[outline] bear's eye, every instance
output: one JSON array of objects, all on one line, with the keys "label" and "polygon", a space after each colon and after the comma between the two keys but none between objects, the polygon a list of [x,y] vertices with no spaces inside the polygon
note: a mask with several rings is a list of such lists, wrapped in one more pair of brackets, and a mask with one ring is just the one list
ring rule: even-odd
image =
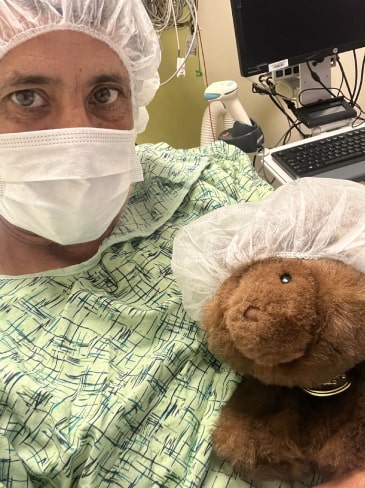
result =
[{"label": "bear's eye", "polygon": [[284,273],[284,274],[280,276],[280,280],[283,284],[287,284],[287,283],[291,282],[292,278],[290,274],[288,273]]}]

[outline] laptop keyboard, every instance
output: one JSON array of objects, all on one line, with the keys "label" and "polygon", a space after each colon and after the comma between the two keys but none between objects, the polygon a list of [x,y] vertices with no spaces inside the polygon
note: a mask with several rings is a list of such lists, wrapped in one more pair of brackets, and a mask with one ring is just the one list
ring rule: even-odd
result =
[{"label": "laptop keyboard", "polygon": [[305,141],[295,146],[271,151],[271,157],[293,177],[298,178],[317,175],[321,176],[321,173],[330,172],[334,169],[339,168],[344,168],[350,165],[359,166],[355,163],[363,162],[365,171],[365,128],[347,131],[336,135],[329,135],[321,139],[314,141]]}]

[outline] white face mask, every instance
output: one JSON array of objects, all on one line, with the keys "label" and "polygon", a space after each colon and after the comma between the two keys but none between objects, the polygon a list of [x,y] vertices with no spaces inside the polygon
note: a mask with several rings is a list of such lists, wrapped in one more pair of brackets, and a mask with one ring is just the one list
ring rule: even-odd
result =
[{"label": "white face mask", "polygon": [[131,183],[143,180],[141,164],[135,151],[135,131],[88,128],[72,128],[5,134],[0,134],[0,214],[9,222],[21,228],[60,244],[65,245],[92,241],[101,236],[119,212],[126,201]]}]

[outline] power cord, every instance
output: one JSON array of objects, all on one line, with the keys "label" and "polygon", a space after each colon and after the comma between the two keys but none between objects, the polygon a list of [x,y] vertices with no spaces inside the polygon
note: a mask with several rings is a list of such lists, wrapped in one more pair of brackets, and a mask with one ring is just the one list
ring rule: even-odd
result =
[{"label": "power cord", "polygon": [[352,91],[347,77],[343,66],[339,56],[337,56],[336,59],[336,61],[340,69],[342,75],[342,79],[344,80],[347,90],[348,94],[349,94],[349,98],[348,100],[351,106],[354,106],[354,95],[353,91]]},{"label": "power cord", "polygon": [[[186,62],[192,51],[195,45],[198,50],[198,30],[199,32],[197,7],[194,0],[184,0],[185,5],[187,6],[190,12],[190,32],[192,33],[189,46],[183,58],[181,55],[179,40],[177,32],[177,28],[175,28],[176,32],[177,42],[178,47],[177,58],[177,64],[176,69],[168,79],[160,83],[160,87],[161,86],[165,85],[172,81],[175,77],[185,73],[185,66]],[[200,58],[198,58],[199,67],[196,73],[197,75],[200,68]],[[171,2],[173,0],[168,0]],[[177,18],[174,16],[175,20]]]},{"label": "power cord", "polygon": [[150,18],[157,33],[160,33],[165,30],[176,27],[184,27],[189,24],[190,21],[185,12],[185,7],[192,1],[188,0],[142,0],[145,8]]},{"label": "power cord", "polygon": [[[362,87],[364,78],[365,62],[365,56],[364,54],[361,65],[360,77],[358,85],[358,87],[355,86],[353,100],[354,105],[357,105],[358,99],[361,92]],[[355,60],[355,69],[357,69],[357,57]],[[357,88],[357,92],[356,90]]]},{"label": "power cord", "polygon": [[286,97],[278,93],[275,85],[270,74],[259,75],[259,83],[252,83],[252,92],[257,93],[268,96],[273,104],[281,111],[286,118],[288,122],[289,126],[287,133],[291,133],[294,129],[298,131],[302,138],[306,138],[306,134],[300,129],[300,123],[292,118],[288,112],[281,103],[285,104],[288,110],[295,114],[294,110],[295,106],[294,102]]},{"label": "power cord", "polygon": [[[145,8],[153,24],[155,31],[160,35],[163,31],[171,28],[175,29],[177,48],[176,68],[169,78],[159,84],[161,86],[166,85],[176,77],[185,76],[185,67],[188,57],[194,52],[198,53],[199,49],[198,32],[198,27],[197,0],[142,0]],[[182,53],[178,30],[187,27],[191,30],[186,43],[184,56]],[[200,61],[200,57],[198,54],[198,68],[196,71],[196,76],[202,76]]]}]

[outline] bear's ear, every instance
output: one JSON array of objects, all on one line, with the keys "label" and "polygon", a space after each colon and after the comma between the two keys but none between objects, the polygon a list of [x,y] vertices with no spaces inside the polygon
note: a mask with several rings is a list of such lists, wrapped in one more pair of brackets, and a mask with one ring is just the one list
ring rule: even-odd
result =
[{"label": "bear's ear", "polygon": [[219,328],[223,325],[224,316],[229,306],[230,299],[242,276],[243,272],[242,269],[235,272],[222,283],[211,300],[207,304],[203,310],[202,317],[202,323],[204,328],[208,331]]},{"label": "bear's ear", "polygon": [[326,260],[319,260],[318,262],[312,261],[316,268],[318,286],[317,301],[319,306],[327,316],[328,326],[342,337],[346,338],[348,334],[355,335],[357,329],[363,334],[365,334],[365,275],[361,272],[351,266],[338,261]]},{"label": "bear's ear", "polygon": [[236,371],[238,372],[247,370],[246,360],[242,358],[240,353],[236,350],[234,342],[226,328],[226,314],[229,310],[231,305],[231,297],[237,288],[244,271],[238,271],[233,274],[222,283],[214,296],[202,311],[202,326],[207,333],[207,341],[210,352],[226,362]]},{"label": "bear's ear", "polygon": [[363,360],[365,352],[365,279],[362,284],[357,283],[350,287],[349,286],[337,287],[336,293],[333,293],[333,304],[331,312],[327,316],[327,324],[322,333],[324,337],[337,347],[337,351],[344,351],[344,355],[352,354],[354,356]]},{"label": "bear's ear", "polygon": [[365,355],[365,277],[363,273],[347,264],[338,261],[324,260],[313,261],[313,268],[316,267],[318,287],[317,303],[322,315],[325,319],[323,325],[320,329],[317,341],[312,349],[312,353],[316,357],[330,357],[333,364],[342,365],[343,370],[349,369],[359,362],[363,362]]}]

